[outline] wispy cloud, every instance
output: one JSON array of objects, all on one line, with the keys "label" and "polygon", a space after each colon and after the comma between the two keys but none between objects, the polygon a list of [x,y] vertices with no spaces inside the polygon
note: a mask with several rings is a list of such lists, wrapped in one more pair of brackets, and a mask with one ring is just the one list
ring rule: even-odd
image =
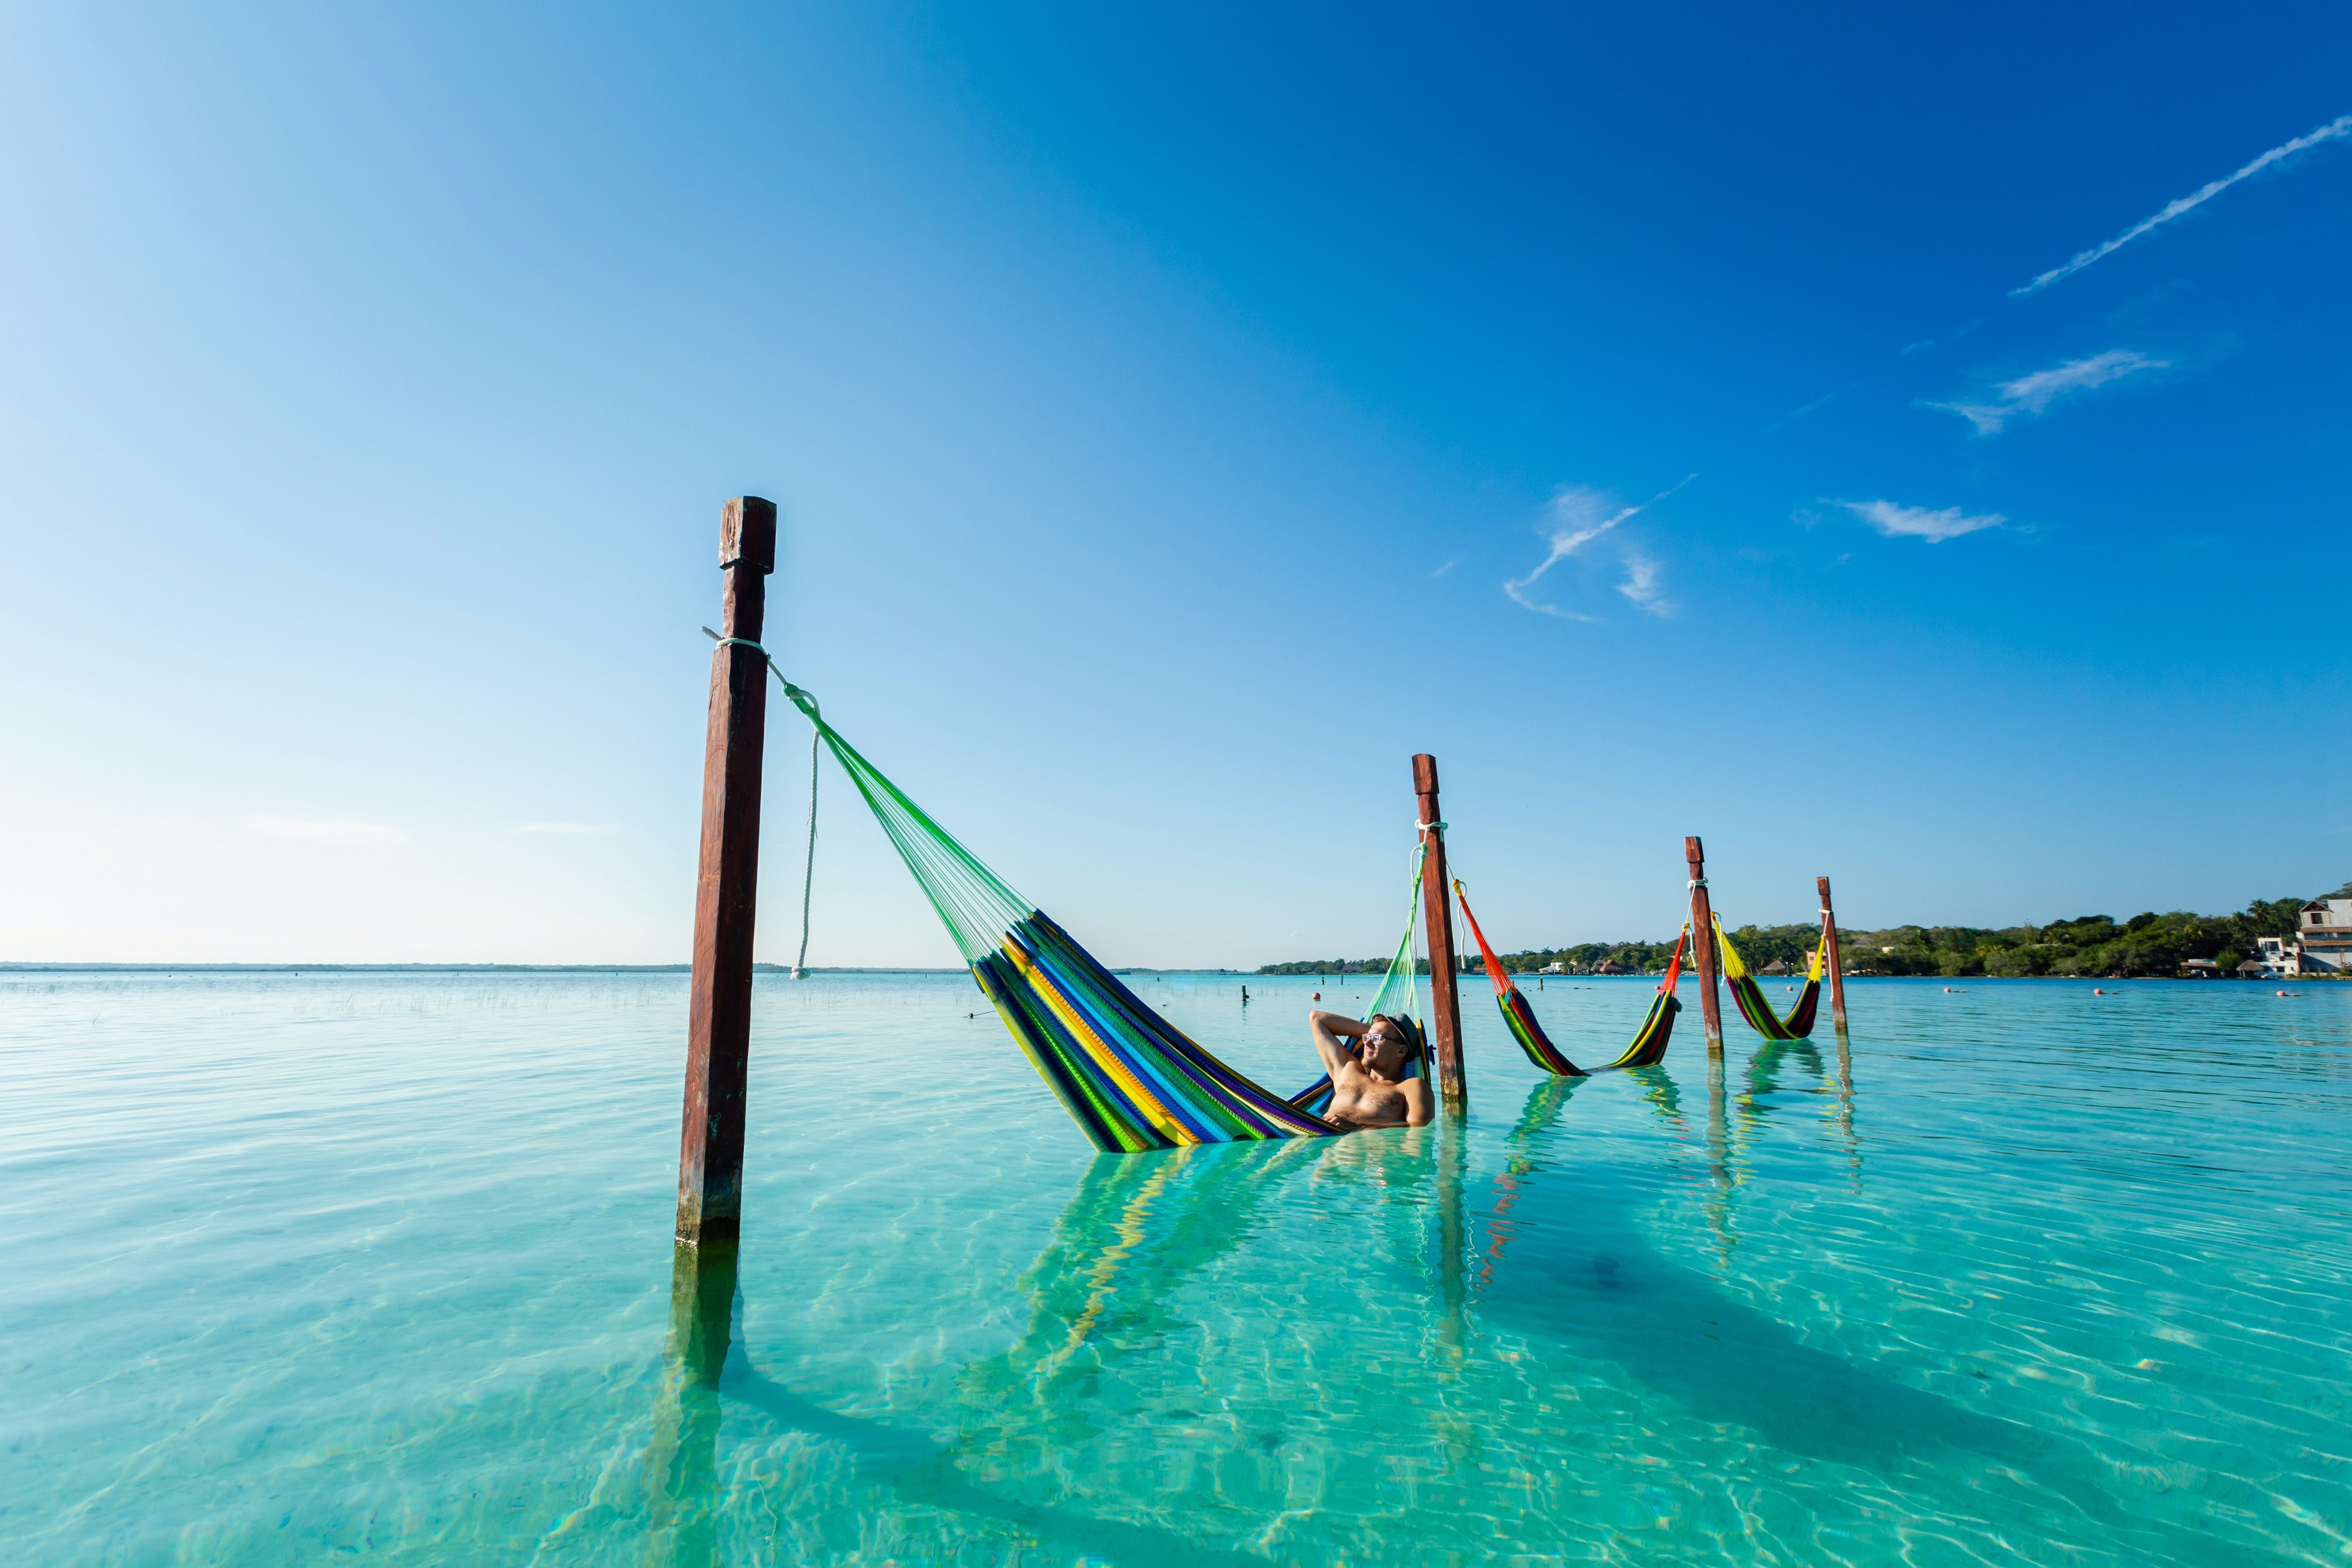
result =
[{"label": "wispy cloud", "polygon": [[522,833],[568,835],[598,835],[609,833],[614,830],[614,825],[605,825],[555,822],[551,823],[532,823],[520,826],[515,830]]},{"label": "wispy cloud", "polygon": [[1658,563],[1645,557],[1629,552],[1625,561],[1627,577],[1618,587],[1617,591],[1647,613],[1664,617],[1671,616],[1676,606],[1664,597],[1657,585]]},{"label": "wispy cloud", "polygon": [[2007,520],[2000,512],[1969,516],[1957,507],[1938,510],[1901,505],[1889,500],[1879,500],[1864,502],[1845,501],[1839,503],[1889,538],[1916,538],[1934,543],[2003,524]]},{"label": "wispy cloud", "polygon": [[[1503,584],[1507,595],[1525,608],[1554,616],[1590,623],[1599,618],[1533,598],[1528,590],[1554,567],[1689,482],[1695,474],[1643,503],[1618,508],[1605,493],[1581,485],[1560,486],[1547,509],[1549,553],[1531,573]],[[1658,564],[1629,551],[1624,555],[1629,579],[1619,590],[1654,614],[1670,614],[1673,606],[1660,597],[1655,587]]]},{"label": "wispy cloud", "polygon": [[1927,406],[1954,412],[1971,421],[1979,436],[1998,434],[2007,420],[2018,415],[2040,416],[2060,395],[2088,390],[2144,371],[2168,368],[2170,362],[2155,359],[2137,352],[2119,349],[2069,362],[1996,385],[1992,402],[1929,402]]},{"label": "wispy cloud", "polygon": [[2187,196],[2171,201],[2162,210],[2112,238],[2075,255],[2065,263],[2010,291],[2012,297],[2032,294],[2097,262],[2117,249],[2200,205],[2232,185],[2271,165],[2315,145],[2352,134],[2352,114],[2347,114],[2312,132],[2263,153],[2230,175],[2209,183]]},{"label": "wispy cloud", "polygon": [[247,828],[268,836],[326,843],[352,844],[399,842],[406,836],[395,827],[346,820],[300,820],[257,814],[245,818]]}]

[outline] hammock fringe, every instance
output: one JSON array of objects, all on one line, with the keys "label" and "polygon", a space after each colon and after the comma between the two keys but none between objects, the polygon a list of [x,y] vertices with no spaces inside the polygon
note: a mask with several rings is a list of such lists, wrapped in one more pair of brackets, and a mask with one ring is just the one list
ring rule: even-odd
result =
[{"label": "hammock fringe", "polygon": [[[1096,1147],[1107,1152],[1132,1152],[1199,1144],[1333,1135],[1342,1131],[1315,1112],[1328,1100],[1328,1079],[1287,1100],[1261,1087],[1184,1035],[962,845],[843,738],[823,717],[814,698],[776,672],[778,679],[856,787],[959,948],[978,985],[1040,1077]],[[1374,1010],[1412,1018],[1418,1002],[1410,919],[1404,937],[1374,999]],[[1422,869],[1417,848],[1412,879],[1416,907]]]}]

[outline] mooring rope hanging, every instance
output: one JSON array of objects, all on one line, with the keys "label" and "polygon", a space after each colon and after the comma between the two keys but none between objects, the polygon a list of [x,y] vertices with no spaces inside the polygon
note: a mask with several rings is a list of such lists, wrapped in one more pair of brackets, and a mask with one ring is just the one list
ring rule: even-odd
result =
[{"label": "mooring rope hanging", "polygon": [[[1268,1091],[1187,1037],[929,816],[822,718],[815,698],[787,681],[766,651],[750,639],[722,639],[706,628],[715,641],[739,643],[759,654],[861,795],[962,954],[981,989],[1047,1086],[1099,1150],[1122,1152],[1199,1143],[1328,1135],[1340,1130],[1305,1106],[1329,1089],[1327,1079],[1288,1099]],[[1412,944],[1422,904],[1420,873],[1428,851],[1425,834],[1415,845],[1404,934],[1373,998],[1372,1011],[1419,1017]]]},{"label": "mooring rope hanging", "polygon": [[810,936],[814,857],[816,841],[819,758],[822,737],[813,727],[811,740],[811,780],[809,789],[808,831],[804,860],[803,895],[800,947],[792,973],[794,979],[805,978],[805,962]]},{"label": "mooring rope hanging", "polygon": [[[805,960],[810,940],[814,860],[817,829],[818,780],[822,731],[813,727],[811,745],[811,781],[809,788],[808,834],[804,857],[803,893],[800,942],[791,977],[798,979],[806,978]],[[701,630],[719,647],[742,646],[756,653],[791,697],[807,697],[808,716],[815,720],[815,700],[783,677],[762,645],[751,639],[723,637],[706,626]]]}]

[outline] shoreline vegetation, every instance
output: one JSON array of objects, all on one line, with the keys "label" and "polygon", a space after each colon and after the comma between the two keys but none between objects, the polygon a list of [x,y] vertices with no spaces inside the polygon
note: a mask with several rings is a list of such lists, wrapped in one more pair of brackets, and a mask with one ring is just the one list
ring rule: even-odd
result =
[{"label": "shoreline vegetation", "polygon": [[[2303,898],[2252,901],[2242,913],[2224,915],[2147,911],[2121,921],[2103,914],[2006,928],[1904,925],[1871,931],[1839,926],[1841,955],[1847,976],[2036,977],[2170,977],[2189,959],[2212,959],[2225,974],[2256,952],[2259,937],[2292,935]],[[1669,941],[1591,942],[1496,955],[1509,973],[1540,973],[1555,963],[1568,974],[1662,974],[1675,945]],[[1818,923],[1739,927],[1727,934],[1752,970],[1778,963],[1801,970],[1820,935]],[[1369,973],[1386,970],[1387,958],[1357,961],[1306,960],[1261,966],[1259,974]],[[1465,973],[1483,968],[1474,953],[1465,963]]]}]

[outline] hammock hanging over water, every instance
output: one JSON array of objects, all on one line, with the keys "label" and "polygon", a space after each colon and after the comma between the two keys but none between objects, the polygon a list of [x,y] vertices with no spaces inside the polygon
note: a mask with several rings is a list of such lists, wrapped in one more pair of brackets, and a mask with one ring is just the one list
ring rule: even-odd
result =
[{"label": "hammock hanging over water", "polygon": [[[784,680],[784,689],[854,784],[944,924],[982,990],[1038,1072],[1097,1147],[1107,1152],[1134,1152],[1192,1144],[1332,1134],[1341,1131],[1309,1110],[1268,1091],[1187,1037],[958,842],[824,721],[813,697]],[[1410,929],[1400,951],[1403,976],[1394,963],[1375,997],[1375,1011],[1409,1009],[1414,998]],[[1312,1089],[1297,1099],[1314,1102]]]},{"label": "hammock hanging over water", "polygon": [[1722,960],[1722,977],[1744,1019],[1760,1035],[1774,1040],[1796,1040],[1809,1037],[1817,1016],[1826,942],[1818,942],[1810,959],[1806,980],[1797,1000],[1785,1018],[1777,1015],[1717,921],[1715,932]]},{"label": "hammock hanging over water", "polygon": [[1520,1047],[1533,1065],[1558,1076],[1581,1078],[1592,1072],[1656,1065],[1666,1053],[1679,1005],[1675,994],[1688,936],[1687,924],[1678,938],[1669,966],[1631,1044],[1618,1058],[1591,1071],[1578,1068],[1549,1041],[1526,998],[1503,968],[1471,912],[1461,880],[1454,880],[1454,894],[1478,947],[1505,1021]]}]

